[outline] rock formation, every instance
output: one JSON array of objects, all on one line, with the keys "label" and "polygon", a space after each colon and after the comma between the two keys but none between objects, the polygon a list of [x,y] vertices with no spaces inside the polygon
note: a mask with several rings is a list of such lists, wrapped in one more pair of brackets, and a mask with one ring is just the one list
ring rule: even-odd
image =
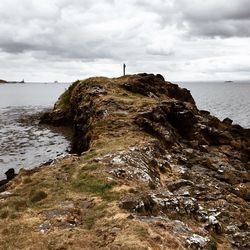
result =
[{"label": "rock formation", "polygon": [[32,232],[29,242],[30,249],[250,249],[249,217],[250,185],[250,130],[234,124],[229,118],[221,121],[207,112],[198,110],[189,91],[164,80],[161,75],[139,74],[117,78],[96,77],[73,83],[57,102],[53,111],[43,115],[41,122],[57,126],[69,126],[73,129],[72,148],[72,155],[56,160],[49,165],[30,171],[22,171],[11,183],[5,191],[0,206],[0,217],[7,222],[10,228],[15,228],[15,241],[12,231],[3,225],[0,241],[1,245],[7,248],[6,242],[18,248],[26,248],[22,239]]},{"label": "rock formation", "polygon": [[3,80],[0,79],[0,84],[3,83],[7,83],[7,81]]}]

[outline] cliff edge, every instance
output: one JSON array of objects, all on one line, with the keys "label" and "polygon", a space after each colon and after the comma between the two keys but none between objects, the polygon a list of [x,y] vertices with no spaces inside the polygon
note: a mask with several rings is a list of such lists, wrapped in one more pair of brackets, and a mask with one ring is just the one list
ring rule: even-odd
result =
[{"label": "cliff edge", "polygon": [[67,126],[73,129],[72,148],[72,155],[56,160],[49,165],[29,171],[23,171],[9,183],[4,192],[0,193],[0,217],[2,221],[0,244],[4,249],[190,249],[250,249],[249,217],[250,185],[250,131],[232,123],[228,118],[221,121],[207,112],[198,110],[189,91],[167,81],[160,75],[146,74],[139,74],[117,78],[96,77],[74,82],[59,99],[52,112],[43,115],[42,122],[58,126]]}]

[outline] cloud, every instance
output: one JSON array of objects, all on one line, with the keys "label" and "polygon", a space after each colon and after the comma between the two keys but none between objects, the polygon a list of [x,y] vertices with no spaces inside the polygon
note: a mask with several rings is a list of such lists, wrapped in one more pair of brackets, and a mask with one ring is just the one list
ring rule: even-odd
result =
[{"label": "cloud", "polygon": [[[196,77],[198,69],[209,72],[208,77],[212,74],[208,58],[215,58],[214,62],[221,63],[226,57],[240,59],[249,55],[250,15],[249,0],[243,0],[209,0],[205,1],[195,0],[157,0],[153,1],[147,0],[100,0],[96,1],[86,0],[45,0],[41,1],[33,0],[0,0],[0,62],[3,69],[0,78],[9,78],[8,74],[14,76],[10,72],[14,72],[18,63],[22,62],[22,71],[15,73],[16,77],[23,78],[20,74],[33,75],[32,80],[40,75],[47,76],[60,76],[64,79],[72,79],[95,74],[112,75],[120,72],[120,66],[123,62],[127,63],[129,72],[147,71],[164,73],[173,79],[177,77]],[[234,73],[240,76],[241,68],[234,67],[236,61],[229,62]],[[202,61],[204,64],[202,68],[188,66]]]},{"label": "cloud", "polygon": [[214,36],[223,37],[250,37],[250,31],[249,27],[250,21],[250,11],[249,4],[250,4],[248,0],[232,0],[229,2],[225,0],[219,0],[221,1],[213,0],[202,1],[196,0],[191,1],[180,0],[177,4],[182,13],[181,22],[185,23],[188,33],[193,36],[216,37]]}]

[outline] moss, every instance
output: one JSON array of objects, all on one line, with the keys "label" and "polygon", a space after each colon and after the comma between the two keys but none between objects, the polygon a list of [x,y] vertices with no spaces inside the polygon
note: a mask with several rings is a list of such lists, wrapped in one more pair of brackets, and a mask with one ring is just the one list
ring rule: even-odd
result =
[{"label": "moss", "polygon": [[97,151],[95,149],[91,149],[91,150],[85,153],[84,152],[83,159],[85,160],[89,160],[93,158],[98,155]]},{"label": "moss", "polygon": [[103,180],[87,174],[82,174],[75,180],[74,180],[72,184],[73,188],[77,190],[78,191],[94,194],[101,197],[105,199],[109,199],[110,197],[110,190],[111,190],[113,186],[111,183],[107,183]]},{"label": "moss", "polygon": [[47,193],[45,193],[45,192],[41,190],[38,190],[33,193],[32,192],[30,196],[30,200],[33,204],[34,203],[38,202],[46,198],[47,197]]},{"label": "moss", "polygon": [[60,96],[58,104],[58,108],[66,112],[68,112],[69,111],[71,106],[70,104],[70,100],[72,92],[76,86],[81,82],[79,81],[74,82],[71,86],[70,84],[69,88]]}]

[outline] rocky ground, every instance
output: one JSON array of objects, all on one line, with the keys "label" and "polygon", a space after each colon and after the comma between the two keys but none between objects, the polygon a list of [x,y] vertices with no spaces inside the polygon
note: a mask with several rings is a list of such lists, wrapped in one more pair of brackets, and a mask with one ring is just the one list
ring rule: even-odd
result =
[{"label": "rocky ground", "polygon": [[1,187],[0,200],[1,235],[0,249],[166,249],[250,249],[250,210],[249,206],[250,196],[250,130],[233,124],[229,118],[221,121],[211,115],[206,111],[199,111],[189,91],[165,81],[161,75],[139,74],[117,78],[108,78],[98,77],[76,82],[60,97],[53,111],[42,116],[42,123],[71,127],[74,133],[72,141],[72,155],[54,161],[50,164],[30,171],[23,171],[11,181]]}]

